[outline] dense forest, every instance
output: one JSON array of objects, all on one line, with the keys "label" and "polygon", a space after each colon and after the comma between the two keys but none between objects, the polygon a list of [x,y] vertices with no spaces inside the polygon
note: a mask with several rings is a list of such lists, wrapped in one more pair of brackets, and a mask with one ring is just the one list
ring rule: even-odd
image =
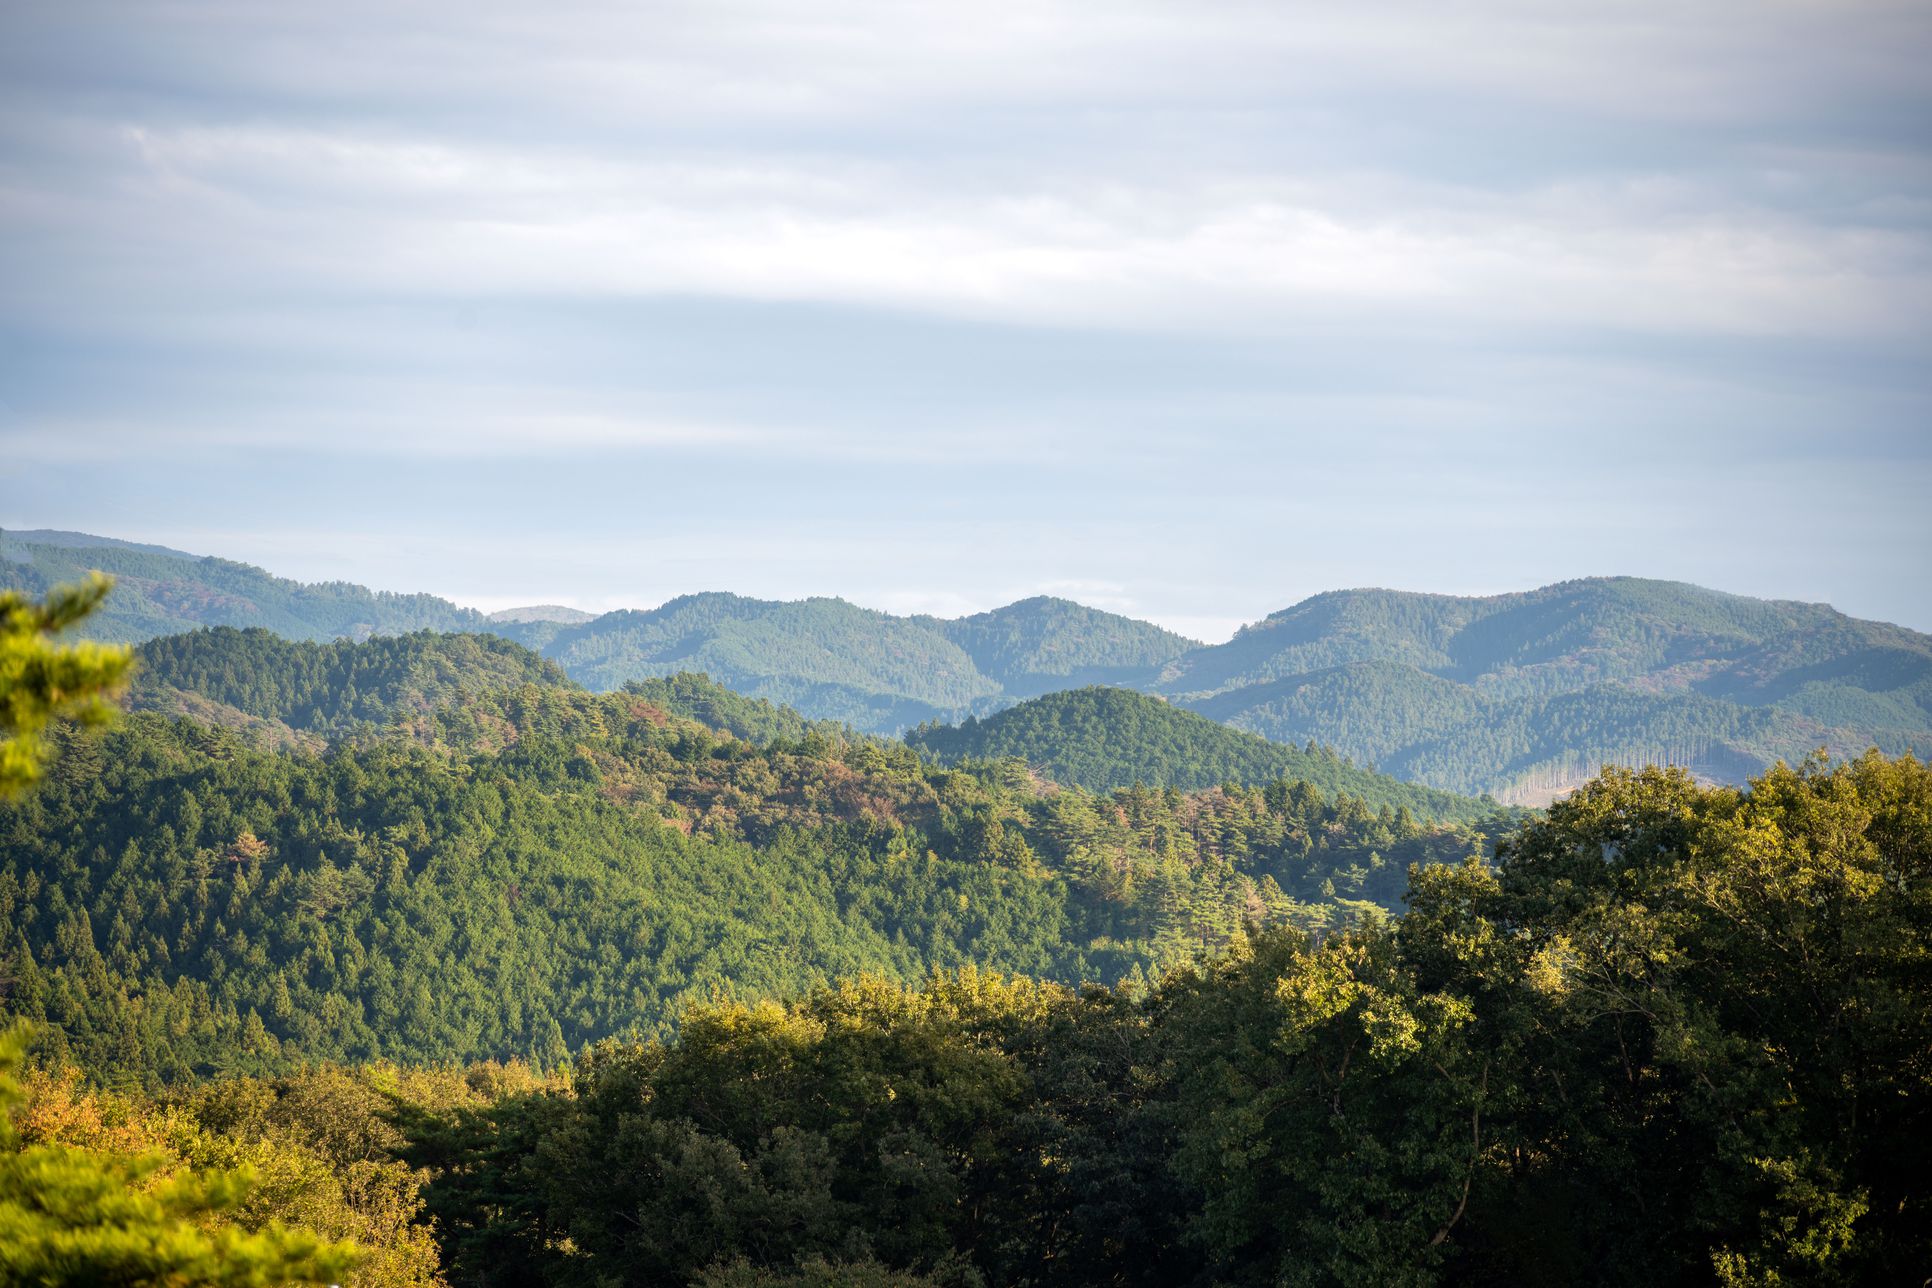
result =
[{"label": "dense forest", "polygon": [[1601,764],[1678,763],[1709,779],[1735,783],[1781,759],[1797,760],[1822,746],[1843,757],[1875,746],[1892,753],[1932,749],[1932,638],[1896,626],[1852,619],[1824,605],[1762,601],[1669,582],[1600,577],[1485,599],[1361,590],[1320,595],[1248,627],[1228,643],[1195,650],[1165,667],[1153,690],[1218,720],[1285,742],[1316,741],[1403,778],[1462,792],[1489,792],[1507,801],[1540,803],[1590,777]]},{"label": "dense forest", "polygon": [[1821,747],[1847,757],[1873,745],[1891,754],[1932,748],[1932,638],[1893,625],[1853,619],[1824,605],[1765,601],[1669,582],[1599,577],[1480,599],[1367,589],[1320,594],[1246,627],[1227,643],[1204,646],[1150,624],[1054,598],[1034,598],[961,619],[892,616],[830,598],[781,603],[724,594],[686,595],[650,610],[590,617],[567,610],[513,610],[487,617],[430,596],[383,594],[344,584],[304,586],[243,565],[71,533],[0,533],[0,584],[38,593],[99,567],[122,577],[117,597],[84,627],[98,638],[136,641],[205,625],[260,626],[292,639],[356,639],[421,630],[492,632],[538,651],[583,685],[598,690],[699,671],[727,687],[866,732],[898,734],[917,725],[982,719],[1027,698],[1097,684],[1138,689],[1289,746],[1319,745],[1418,784],[1520,804],[1541,804],[1608,764],[1681,763],[1708,781],[1738,783],[1780,759],[1800,759]]},{"label": "dense forest", "polygon": [[[1910,756],[1779,767],[1740,789],[1699,786],[1684,770],[1607,770],[1542,815],[1443,824],[1297,780],[1092,790],[1043,778],[1018,756],[943,763],[684,675],[594,694],[509,642],[437,634],[329,645],[223,629],[126,652],[57,640],[104,592],[98,583],[40,605],[0,592],[0,992],[14,1027],[0,1032],[0,1282],[783,1286],[1603,1284],[1919,1283],[1932,1256],[1932,773]],[[1172,710],[1145,696],[1094,688],[1015,719],[1016,736],[1073,731],[1119,701],[1127,727]],[[136,698],[213,717],[141,711],[100,732],[101,696],[144,661]]]},{"label": "dense forest", "polygon": [[1849,766],[1777,770],[1743,793],[1700,789],[1680,772],[1611,773],[1507,839],[1496,863],[1419,869],[1403,920],[1324,936],[1269,931],[1142,990],[1067,989],[962,970],[911,992],[880,981],[853,981],[785,1003],[698,1007],[670,1042],[601,1046],[576,1065],[570,1088],[511,1094],[487,1108],[410,1116],[408,1159],[430,1170],[427,1198],[449,1266],[466,1282],[785,1284],[1917,1283],[1932,1260],[1932,1191],[1922,1167],[1932,1140],[1932,985],[1923,969],[1932,915],[1932,776],[1916,763],[1871,757]]},{"label": "dense forest", "polygon": [[1774,772],[1745,792],[1699,788],[1680,772],[1610,773],[1505,839],[1495,861],[1418,869],[1403,918],[1317,934],[1262,928],[1148,983],[1075,989],[963,965],[911,985],[867,974],[770,999],[695,1001],[665,1036],[593,1045],[560,1074],[489,1062],[441,1074],[379,1064],[192,1080],[154,1091],[96,1089],[54,1071],[27,1077],[16,1114],[23,1148],[148,1149],[176,1167],[249,1165],[258,1184],[220,1217],[246,1233],[294,1220],[361,1250],[348,1284],[880,1285],[1653,1284],[1916,1283],[1932,1254],[1932,1195],[1921,1166],[1932,1139],[1932,988],[1923,969],[1932,922],[1932,775],[1914,762],[1870,759]]},{"label": "dense forest", "polygon": [[[1446,797],[1456,822],[1418,821],[1398,783],[1356,776],[1398,799],[1370,801],[1279,776],[1192,793],[1138,788],[1096,793],[1043,780],[1010,758],[940,768],[901,745],[848,734],[687,675],[591,695],[507,641],[425,634],[353,644],[291,643],[257,631],[212,630],[143,645],[135,696],[190,695],[236,717],[206,721],[137,713],[106,735],[60,734],[61,754],[39,792],[0,809],[0,923],[17,1014],[47,1023],[54,1047],[115,1078],[162,1082],[226,1071],[275,1072],[312,1059],[470,1060],[525,1055],[552,1065],[585,1043],[624,1032],[666,1032],[681,1007],[728,987],[747,995],[786,994],[861,971],[907,982],[968,962],[1070,984],[1135,978],[1274,923],[1328,926],[1395,908],[1410,863],[1454,862],[1483,848],[1479,805]],[[309,739],[292,745],[264,732],[267,721]]]},{"label": "dense forest", "polygon": [[1422,817],[1471,821],[1501,812],[1496,804],[1413,785],[1355,767],[1325,748],[1287,746],[1226,726],[1153,697],[1123,689],[1096,686],[1038,697],[982,720],[970,718],[957,727],[926,725],[907,733],[905,742],[942,762],[1013,757],[1035,766],[1055,781],[1098,791],[1133,785],[1197,790],[1224,783],[1257,785],[1284,779],[1309,783],[1325,791],[1348,793],[1375,805],[1406,809]]},{"label": "dense forest", "polygon": [[389,724],[406,713],[426,713],[472,694],[530,683],[569,684],[560,669],[518,645],[489,635],[419,633],[377,638],[361,643],[340,640],[327,644],[287,640],[259,627],[244,630],[222,627],[151,639],[135,650],[138,663],[130,705],[135,709],[196,716],[208,722],[253,727],[256,720],[278,729],[324,735]]}]

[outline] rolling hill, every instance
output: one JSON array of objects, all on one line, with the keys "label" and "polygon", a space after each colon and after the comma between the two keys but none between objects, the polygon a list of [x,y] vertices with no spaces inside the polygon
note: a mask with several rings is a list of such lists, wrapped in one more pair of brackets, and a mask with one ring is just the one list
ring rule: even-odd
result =
[{"label": "rolling hill", "polygon": [[432,596],[380,593],[344,583],[301,585],[242,564],[79,533],[0,533],[0,586],[39,591],[98,566],[121,580],[92,634],[132,642],[206,625],[258,626],[291,639],[330,641],[428,630],[493,633],[535,649],[584,686],[608,692],[631,682],[699,671],[734,690],[865,732],[895,734],[918,725],[987,717],[1022,700],[1098,683],[1136,690],[1285,745],[1324,744],[1352,761],[1419,784],[1521,804],[1544,803],[1609,763],[1680,762],[1707,780],[1731,782],[1823,747],[1835,755],[1932,749],[1932,636],[1847,616],[1826,605],[1752,599],[1673,582],[1599,577],[1484,598],[1359,589],[1319,594],[1245,628],[1226,644],[1200,645],[1151,624],[1045,597],[958,619],[895,616],[827,597],[782,603],[720,593],[685,595],[653,609],[587,615],[549,607],[484,615]]},{"label": "rolling hill", "polygon": [[[54,1047],[94,1067],[163,1081],[329,1060],[451,1061],[534,1053],[548,1061],[612,1034],[665,1031],[681,1008],[729,989],[782,994],[862,971],[909,982],[967,963],[1075,983],[1135,976],[1243,936],[1255,923],[1332,927],[1399,901],[1410,863],[1457,863],[1485,845],[1483,831],[1303,784],[1104,794],[1036,780],[1004,762],[942,767],[887,739],[847,736],[688,674],[591,694],[525,648],[487,636],[429,634],[326,644],[220,627],[144,644],[136,712],[105,732],[61,727],[45,781],[28,797],[0,801],[0,965],[12,1010],[44,1025]],[[1268,745],[1179,712],[1223,738]]]},{"label": "rolling hill", "polygon": [[554,606],[505,610],[488,616],[430,595],[398,595],[344,583],[310,585],[281,579],[248,565],[76,533],[35,531],[0,533],[0,586],[38,593],[97,568],[118,577],[117,591],[87,630],[94,638],[134,642],[205,626],[261,627],[291,639],[326,641],[431,630],[493,633],[537,649],[585,686],[608,692],[634,680],[700,671],[743,693],[793,707],[810,719],[838,721],[869,732],[895,733],[918,723],[995,710],[1025,697],[1078,684],[1142,680],[1196,644],[1155,625],[1043,596],[956,620],[895,616],[829,597],[779,603],[723,593],[687,594],[650,610],[621,610],[597,616]]},{"label": "rolling hill", "polygon": [[983,613],[948,621],[920,617],[964,650],[979,670],[999,683],[1005,696],[1019,698],[1093,684],[1136,684],[1157,668],[1199,646],[1195,642],[1150,624],[1057,598],[1035,597]]},{"label": "rolling hill", "polygon": [[1197,649],[1167,665],[1150,688],[1211,718],[1282,741],[1315,740],[1406,779],[1537,804],[1577,784],[1606,762],[1670,761],[1715,781],[1737,782],[1779,759],[1796,760],[1821,747],[1843,757],[1874,746],[1891,753],[1932,748],[1932,637],[1891,625],[1853,619],[1825,605],[1757,600],[1672,582],[1603,578],[1567,582],[1524,593],[1472,598],[1373,590],[1321,594],[1245,628],[1226,644]]},{"label": "rolling hill", "polygon": [[75,582],[94,569],[115,575],[117,588],[104,607],[87,621],[85,631],[93,639],[131,643],[206,626],[261,627],[287,638],[309,640],[356,639],[418,630],[469,631],[494,629],[483,614],[431,595],[383,592],[344,582],[306,584],[275,577],[257,567],[218,558],[197,556],[163,547],[60,531],[0,531],[0,588],[41,594],[54,585]]},{"label": "rolling hill", "polygon": [[1224,725],[1151,696],[1122,689],[1096,686],[1038,697],[986,718],[951,727],[924,726],[906,735],[907,743],[945,763],[1012,757],[1022,759],[1055,781],[1099,792],[1136,785],[1194,791],[1229,783],[1257,787],[1283,780],[1309,782],[1326,793],[1349,795],[1375,807],[1404,808],[1424,819],[1468,822],[1499,812],[1496,804],[1421,787],[1355,767],[1325,748],[1288,746]]},{"label": "rolling hill", "polygon": [[287,640],[262,628],[213,627],[149,640],[136,647],[138,663],[128,699],[131,709],[189,716],[205,723],[266,732],[275,744],[294,743],[296,733],[325,735],[425,714],[478,693],[534,684],[575,686],[558,667],[517,644],[491,635],[421,632],[360,642]]},{"label": "rolling hill", "polygon": [[611,690],[630,680],[696,670],[740,691],[790,706],[813,718],[840,720],[864,731],[893,733],[923,721],[997,709],[1020,698],[1081,683],[1142,678],[1194,644],[1160,627],[1043,596],[958,620],[895,616],[826,597],[782,603],[711,592],[681,597],[649,611],[618,611],[557,632],[541,649],[592,689]]}]

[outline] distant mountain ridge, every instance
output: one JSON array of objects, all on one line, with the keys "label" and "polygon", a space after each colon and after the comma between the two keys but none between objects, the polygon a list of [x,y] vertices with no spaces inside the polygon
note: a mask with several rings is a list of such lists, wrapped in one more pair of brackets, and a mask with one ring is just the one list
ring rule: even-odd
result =
[{"label": "distant mountain ridge", "polygon": [[248,565],[80,533],[0,533],[0,585],[40,592],[97,568],[119,577],[119,587],[87,629],[94,637],[133,643],[204,626],[262,627],[291,639],[323,642],[429,630],[494,633],[537,650],[587,687],[611,691],[631,681],[699,671],[740,692],[790,706],[813,719],[839,721],[868,732],[894,733],[923,722],[989,712],[1053,689],[1098,682],[1135,683],[1198,644],[1156,625],[1042,596],[963,618],[901,617],[830,598],[778,602],[716,592],[685,595],[650,610],[620,610],[595,617],[549,606],[486,615],[431,595],[398,595],[344,583],[310,585],[281,579]]},{"label": "distant mountain ridge", "polygon": [[1503,596],[1460,597],[1368,589],[1321,594],[1241,630],[1228,643],[1195,650],[1163,668],[1152,689],[1210,717],[1282,741],[1316,740],[1404,778],[1517,802],[1537,803],[1593,774],[1602,762],[1671,761],[1721,781],[1738,781],[1780,759],[1795,760],[1820,747],[1848,756],[1875,745],[1891,754],[1932,748],[1932,637],[1900,627],[1851,618],[1825,605],[1752,599],[1673,582],[1594,577]]},{"label": "distant mountain ridge", "polygon": [[506,623],[536,623],[543,622],[576,625],[593,620],[597,614],[561,605],[546,604],[515,607],[496,611],[489,614],[487,619],[491,624]]},{"label": "distant mountain ridge", "polygon": [[701,671],[731,689],[867,732],[896,733],[923,724],[987,716],[1030,698],[1098,683],[1135,689],[1284,744],[1322,743],[1354,761],[1423,785],[1537,805],[1588,777],[1603,763],[1681,762],[1708,779],[1731,782],[1822,747],[1833,753],[1932,751],[1932,637],[1897,626],[1851,618],[1825,605],[1751,599],[1678,583],[1624,577],[1583,579],[1507,595],[1471,597],[1356,589],[1318,594],[1245,628],[1226,644],[1202,645],[1148,623],[1043,596],[964,618],[902,617],[827,598],[775,602],[716,592],[682,596],[658,607],[568,622],[569,611],[515,610],[492,618],[433,596],[388,594],[345,583],[301,585],[239,563],[69,532],[0,533],[0,585],[39,591],[98,567],[120,577],[120,587],[91,631],[101,638],[137,641],[207,625],[260,626],[289,638],[323,641],[430,630],[498,634],[535,649],[585,686],[606,691],[637,680]]},{"label": "distant mountain ridge", "polygon": [[40,593],[55,585],[76,581],[94,568],[116,576],[117,590],[86,625],[91,638],[131,643],[206,626],[262,627],[288,638],[321,641],[423,630],[474,631],[491,629],[485,615],[432,595],[375,591],[347,582],[306,584],[275,577],[252,565],[87,534],[39,530],[0,532],[0,587]]}]

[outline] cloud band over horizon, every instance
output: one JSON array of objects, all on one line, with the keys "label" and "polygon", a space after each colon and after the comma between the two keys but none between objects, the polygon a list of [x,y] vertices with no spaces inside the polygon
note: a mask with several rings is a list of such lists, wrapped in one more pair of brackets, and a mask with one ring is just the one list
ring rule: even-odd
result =
[{"label": "cloud band over horizon", "polygon": [[1339,584],[1483,592],[1608,571],[1667,576],[1929,626],[1932,341],[1932,10],[1898,3],[1535,6],[1491,1],[1466,6],[721,4],[717,5],[22,5],[0,14],[0,521],[205,546],[286,572],[487,599],[650,602],[699,588],[979,608],[1055,583],[1113,586],[1127,609],[1167,622],[1245,620]]}]

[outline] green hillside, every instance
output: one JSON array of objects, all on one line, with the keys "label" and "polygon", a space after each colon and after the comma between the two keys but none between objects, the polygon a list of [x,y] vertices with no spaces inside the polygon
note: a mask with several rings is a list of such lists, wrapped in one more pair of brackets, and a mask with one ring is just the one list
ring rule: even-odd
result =
[{"label": "green hillside", "polygon": [[1750,792],[1699,789],[1680,773],[1612,774],[1511,835],[1496,864],[1419,871],[1402,921],[1320,938],[1268,933],[1141,990],[1064,990],[968,970],[912,991],[856,980],[778,1005],[729,1003],[696,1009],[672,1041],[607,1048],[578,1065],[571,1096],[535,1088],[501,1096],[489,1112],[420,1113],[406,1122],[452,1280],[929,1288],[966,1283],[1131,1288],[1183,1285],[1847,1285],[1916,1283],[1932,1260],[1932,1187],[1925,1182],[1932,1017],[1925,965],[1932,900],[1924,883],[1932,780],[1920,764],[1873,759],[1766,775]]},{"label": "green hillside", "polygon": [[867,728],[893,724],[906,713],[962,708],[999,695],[999,684],[981,673],[962,649],[924,624],[828,598],[779,603],[720,593],[684,596],[649,611],[618,611],[558,633],[543,650],[583,683],[595,689],[615,689],[627,680],[699,670],[742,692],[792,705],[813,716],[846,720]]},{"label": "green hillside", "polygon": [[[91,1066],[167,1079],[328,1059],[466,1060],[526,1053],[548,1058],[613,1033],[661,1031],[680,1008],[722,989],[784,994],[862,970],[909,982],[966,962],[1073,983],[1131,975],[1238,938],[1250,924],[1331,925],[1397,902],[1410,863],[1453,862],[1482,849],[1484,836],[1294,783],[1186,794],[1138,789],[1102,794],[1038,783],[1013,761],[942,769],[899,744],[806,733],[757,745],[683,719],[660,705],[747,704],[695,677],[603,696],[541,676],[502,689],[448,688],[445,704],[424,712],[410,684],[374,685],[402,707],[393,725],[276,752],[251,733],[139,713],[104,735],[68,733],[40,791],[0,809],[0,931],[15,1011],[51,1025],[60,1046]],[[433,639],[265,647],[255,633],[214,631],[188,637],[192,665],[164,652],[154,666],[230,709],[291,716],[310,705],[328,726],[377,713],[359,683],[386,674],[416,676]]]},{"label": "green hillside", "polygon": [[[292,1279],[392,1288],[474,1283],[929,1288],[984,1284],[1574,1283],[1827,1283],[1911,1283],[1932,1247],[1928,1185],[1932,774],[1911,757],[1775,769],[1741,790],[1699,788],[1682,770],[1608,771],[1544,814],[1451,827],[1281,778],[1261,787],[1087,789],[1044,781],[1013,757],[935,765],[904,745],[827,729],[689,674],[593,694],[507,641],[427,634],[329,646],[217,628],[149,646],[147,689],[282,728],[312,712],[295,744],[143,711],[106,730],[54,723],[38,783],[0,793],[0,1153],[9,1161],[0,1260],[38,1282],[138,1282],[164,1253],[199,1283],[218,1243],[239,1282]],[[1225,743],[1270,746],[1138,693],[1088,688],[1034,701],[956,735],[1007,722],[1015,741],[1239,764]],[[42,728],[42,699],[110,684],[115,670],[49,644],[17,604],[0,681],[5,739]],[[272,1270],[245,1245],[311,1247],[350,1238],[326,1268]],[[1546,699],[1553,707],[1626,690],[1604,683]]]},{"label": "green hillside", "polygon": [[134,642],[206,626],[261,627],[290,639],[328,641],[431,630],[493,633],[536,649],[588,688],[609,691],[634,681],[699,671],[740,692],[792,707],[810,719],[834,721],[870,732],[895,733],[920,722],[994,710],[1021,698],[1082,683],[1141,681],[1195,643],[1156,626],[1044,596],[957,620],[895,616],[826,597],[781,603],[722,593],[687,594],[650,610],[622,610],[595,617],[555,605],[506,610],[487,616],[429,595],[394,595],[344,583],[308,585],[280,579],[247,565],[75,533],[0,533],[0,586],[39,594],[98,569],[118,576],[118,591],[85,630],[94,639]]},{"label": "green hillside", "polygon": [[1025,697],[1090,684],[1135,683],[1199,644],[1153,625],[1058,598],[1036,597],[983,613],[952,620],[922,619],[964,649],[981,672],[996,680],[1008,697]]},{"label": "green hillside", "polygon": [[84,627],[88,637],[115,642],[134,642],[205,626],[262,627],[288,639],[325,640],[424,630],[458,631],[488,629],[484,615],[431,595],[379,592],[345,582],[308,584],[281,579],[246,564],[76,533],[31,531],[0,533],[0,589],[18,589],[38,597],[54,586],[78,582],[92,569],[115,575],[116,591]]},{"label": "green hillside", "polygon": [[1288,746],[1237,730],[1153,697],[1123,689],[1096,686],[1039,697],[982,720],[973,719],[954,727],[925,726],[907,734],[907,743],[946,763],[1005,757],[1019,758],[1059,782],[1099,791],[1133,785],[1197,790],[1224,783],[1258,785],[1285,779],[1308,782],[1326,792],[1347,793],[1375,807],[1407,809],[1419,817],[1470,821],[1499,812],[1495,804],[1419,787],[1355,767],[1325,749]]},{"label": "green hillside", "polygon": [[[495,633],[536,650],[592,690],[698,671],[741,693],[862,732],[895,734],[918,725],[987,717],[1020,700],[1097,683],[1140,690],[1286,746],[1328,745],[1352,761],[1422,785],[1536,805],[1580,783],[1604,763],[1637,764],[1663,758],[1725,783],[1823,747],[1836,755],[1932,749],[1932,636],[1848,617],[1825,605],[1758,600],[1671,582],[1599,577],[1484,598],[1367,590],[1323,593],[1243,629],[1229,642],[1205,647],[1146,623],[1043,596],[956,620],[896,616],[828,598],[778,602],[710,592],[576,622],[568,609],[512,610],[493,620],[431,596],[385,594],[346,584],[300,585],[243,565],[74,533],[0,533],[0,584],[37,592],[99,566],[122,579],[92,635],[134,641],[205,625],[258,626],[290,639],[329,641],[433,630]],[[241,724],[242,716],[187,699],[165,707]]]},{"label": "green hillside", "polygon": [[1140,679],[1193,645],[1191,641],[1148,624],[1057,599],[1036,598],[958,620],[897,617],[830,598],[776,603],[716,593],[682,597],[653,610],[615,612],[582,625],[557,631],[542,648],[590,688],[612,689],[631,679],[700,671],[739,691],[788,705],[813,718],[836,720],[869,731],[894,732],[920,722],[995,709],[1019,698],[1095,680]]},{"label": "green hillside", "polygon": [[1755,600],[1676,583],[1619,578],[1571,582],[1520,594],[1475,599],[1366,590],[1320,595],[1245,629],[1227,644],[1194,651],[1163,669],[1156,690],[1210,717],[1287,743],[1314,740],[1406,779],[1533,804],[1578,784],[1604,764],[1669,760],[1716,781],[1737,782],[1780,759],[1794,761],[1818,748],[1852,756],[1873,745],[1889,753],[1932,747],[1932,638],[1899,627],[1849,618],[1827,606]]},{"label": "green hillside", "polygon": [[628,698],[639,699],[665,713],[761,746],[776,741],[800,742],[813,737],[841,742],[861,736],[838,722],[809,720],[793,709],[764,699],[750,697],[714,683],[703,673],[682,672],[671,676],[626,682],[621,691]]},{"label": "green hillside", "polygon": [[1230,643],[1201,649],[1169,668],[1159,684],[1164,692],[1215,693],[1363,661],[1396,662],[1476,686],[1494,697],[1568,691],[1605,681],[1629,680],[1719,660],[1737,664],[1761,648],[1852,627],[1858,639],[1915,634],[1874,623],[1857,623],[1827,606],[1757,600],[1683,584],[1630,578],[1597,578],[1561,583],[1526,592],[1476,598],[1377,590],[1339,591],[1318,595],[1243,629]]},{"label": "green hillside", "polygon": [[149,640],[136,649],[138,665],[129,703],[134,709],[201,715],[219,709],[309,733],[341,732],[359,725],[386,724],[460,701],[465,695],[527,683],[570,684],[559,668],[520,646],[494,636],[421,632],[354,643],[287,640],[261,628],[218,627]]}]

